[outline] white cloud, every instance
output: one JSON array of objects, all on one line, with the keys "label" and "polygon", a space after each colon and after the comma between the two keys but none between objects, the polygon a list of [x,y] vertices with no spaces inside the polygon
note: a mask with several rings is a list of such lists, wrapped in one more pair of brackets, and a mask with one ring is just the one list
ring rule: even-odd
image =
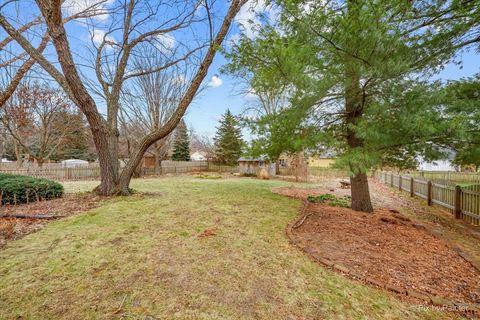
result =
[{"label": "white cloud", "polygon": [[106,44],[105,47],[107,47],[111,48],[113,43],[115,43],[115,39],[112,37],[108,35],[106,35],[105,31],[98,29],[94,29],[91,38],[94,44],[98,46],[99,45],[105,40]]},{"label": "white cloud", "polygon": [[223,84],[223,80],[217,75],[213,75],[211,79],[208,84],[209,87],[215,88],[219,87]]},{"label": "white cloud", "polygon": [[166,34],[161,34],[156,37],[158,41],[158,45],[157,46],[159,50],[165,53],[173,50],[176,46],[177,42],[174,36],[168,33],[164,33]]},{"label": "white cloud", "polygon": [[266,15],[270,23],[274,23],[278,18],[279,13],[279,9],[269,4],[264,0],[251,0],[242,7],[237,15],[236,14],[235,20],[241,27],[241,32],[249,38],[255,38],[257,31],[261,26],[261,22],[258,16],[260,14]]},{"label": "white cloud", "polygon": [[94,19],[102,21],[109,19],[108,6],[111,5],[115,0],[65,0],[62,6],[62,10],[67,13],[68,16],[80,13],[88,10],[89,13],[94,14]]},{"label": "white cloud", "polygon": [[245,99],[250,101],[252,100],[256,100],[258,99],[258,95],[254,92],[256,91],[252,89],[250,89],[249,92],[248,92],[244,95]]}]

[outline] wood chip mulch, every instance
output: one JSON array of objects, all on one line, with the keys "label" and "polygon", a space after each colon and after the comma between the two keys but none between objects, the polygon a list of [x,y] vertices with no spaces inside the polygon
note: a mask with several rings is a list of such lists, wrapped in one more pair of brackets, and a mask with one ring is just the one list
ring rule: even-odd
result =
[{"label": "wood chip mulch", "polygon": [[[2,206],[0,209],[0,214],[13,214],[18,213],[31,215],[36,214],[41,215],[45,214],[57,216],[68,216],[97,207],[106,199],[93,194],[83,194],[79,195],[67,194],[62,198],[46,201],[34,202],[27,204]],[[0,218],[0,248],[5,245],[7,241],[17,239],[25,235],[41,229],[44,225],[54,220],[19,218],[14,218],[9,217],[5,218]]]},{"label": "wood chip mulch", "polygon": [[[332,207],[321,204],[307,203],[303,213],[309,217],[297,228],[292,228],[292,241],[306,252],[312,252],[319,256],[340,264],[360,275],[380,281],[386,286],[390,285],[446,298],[452,301],[469,304],[480,304],[480,272],[444,242],[431,234],[424,226],[401,215],[397,210],[376,209],[373,214],[359,213],[347,208]],[[291,187],[273,191],[285,195],[304,199],[305,193]]]}]

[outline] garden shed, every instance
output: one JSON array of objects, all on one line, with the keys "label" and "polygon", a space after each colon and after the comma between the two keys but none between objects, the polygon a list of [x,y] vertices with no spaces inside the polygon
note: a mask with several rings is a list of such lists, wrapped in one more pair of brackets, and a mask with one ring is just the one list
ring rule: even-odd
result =
[{"label": "garden shed", "polygon": [[239,166],[239,172],[242,174],[257,174],[260,169],[262,168],[266,169],[268,173],[272,176],[275,175],[275,165],[270,163],[270,162],[266,157],[252,158],[243,158],[243,157],[238,160]]}]

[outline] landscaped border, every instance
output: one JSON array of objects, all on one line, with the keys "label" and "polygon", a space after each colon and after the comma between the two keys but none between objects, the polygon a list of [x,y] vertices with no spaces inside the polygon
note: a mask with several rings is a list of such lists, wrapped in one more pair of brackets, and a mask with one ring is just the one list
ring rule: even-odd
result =
[{"label": "landscaped border", "polygon": [[[302,225],[310,214],[307,212],[308,202],[304,199],[300,214],[285,228],[286,235],[290,242],[306,254],[313,260],[323,266],[328,268],[349,278],[366,283],[375,287],[387,290],[394,293],[411,297],[421,300],[426,303],[451,311],[456,311],[472,315],[480,315],[480,310],[479,306],[475,305],[455,302],[445,298],[414,290],[387,284],[367,276],[364,276],[351,270],[342,264],[336,263],[327,258],[320,256],[317,252],[313,252],[298,245],[294,239],[292,230]],[[478,270],[478,266],[458,247],[452,247],[450,243],[446,244]],[[445,242],[445,240],[439,238],[438,234],[433,233],[427,229],[427,231],[436,237]]]}]

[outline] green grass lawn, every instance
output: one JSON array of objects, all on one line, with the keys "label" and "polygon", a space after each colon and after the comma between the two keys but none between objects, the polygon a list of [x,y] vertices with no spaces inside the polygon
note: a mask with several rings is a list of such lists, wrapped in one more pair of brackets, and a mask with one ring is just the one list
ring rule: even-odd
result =
[{"label": "green grass lawn", "polygon": [[[286,226],[297,214],[301,202],[271,193],[269,188],[288,184],[280,181],[264,181],[246,178],[209,180],[190,177],[135,180],[131,186],[139,191],[159,194],[145,196],[139,195],[114,199],[93,210],[51,223],[40,231],[8,244],[0,253],[0,319],[294,319],[448,319],[453,315],[422,311],[383,292],[347,279],[316,264],[288,243],[284,231]],[[90,189],[95,183],[67,183],[67,191],[82,191]],[[197,237],[206,229],[216,229],[216,236],[201,238]]]}]

